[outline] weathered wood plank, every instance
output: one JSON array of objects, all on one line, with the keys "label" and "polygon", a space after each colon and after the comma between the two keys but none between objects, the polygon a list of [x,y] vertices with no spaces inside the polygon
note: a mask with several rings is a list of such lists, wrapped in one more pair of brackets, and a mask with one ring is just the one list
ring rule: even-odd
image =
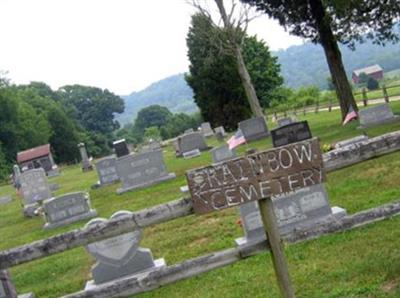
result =
[{"label": "weathered wood plank", "polygon": [[[225,266],[237,262],[244,258],[256,255],[268,249],[267,240],[259,243],[250,244],[243,248],[236,247],[188,260],[176,265],[168,266],[159,271],[147,274],[139,275],[115,282],[103,285],[91,290],[78,292],[63,297],[65,298],[81,298],[104,297],[125,297],[144,292],[150,291],[168,284]],[[340,232],[362,226],[388,218],[400,214],[400,201],[392,204],[388,204],[344,217],[338,220],[333,218],[318,226],[306,230],[293,232],[293,234],[284,238],[287,242],[297,242],[309,240],[322,235]]]},{"label": "weathered wood plank", "polygon": [[[144,227],[164,222],[184,216],[189,215],[193,213],[193,208],[190,198],[180,199],[167,204],[163,204],[136,212],[132,217],[126,217],[108,221],[94,226],[78,229],[21,246],[0,252],[0,269],[4,269],[58,253],[77,247],[85,245],[130,231],[136,221],[139,226]],[[400,149],[400,131],[396,131],[369,140],[360,144],[342,148],[323,154],[324,166],[327,171],[332,171],[367,160],[371,158],[391,153]]]},{"label": "weathered wood plank", "polygon": [[356,164],[369,159],[391,153],[400,150],[400,130],[395,132],[389,133],[376,137],[372,138],[367,141],[337,149],[323,154],[324,165],[325,171],[332,171]]},{"label": "weathered wood plank", "polygon": [[0,252],[0,268],[5,269],[20,264],[68,250],[77,247],[82,246],[97,241],[115,236],[131,231],[137,225],[142,228],[188,215],[193,213],[191,200],[186,198],[159,205],[139,211],[135,212],[130,216],[122,216],[117,219],[113,219],[106,222],[91,226],[78,229],[31,243],[23,246]]}]

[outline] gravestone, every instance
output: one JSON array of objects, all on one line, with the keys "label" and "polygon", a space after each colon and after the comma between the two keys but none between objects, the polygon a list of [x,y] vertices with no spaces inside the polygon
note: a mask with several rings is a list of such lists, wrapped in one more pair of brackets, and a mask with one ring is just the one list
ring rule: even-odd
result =
[{"label": "gravestone", "polygon": [[113,147],[115,151],[115,153],[117,157],[121,157],[124,156],[129,155],[130,152],[127,144],[125,140],[126,139],[121,139],[114,142],[113,143]]},{"label": "gravestone", "polygon": [[12,282],[9,272],[6,270],[0,270],[0,298],[35,298],[34,294],[32,293],[17,295],[17,292],[15,287],[13,283]]},{"label": "gravestone", "polygon": [[188,159],[196,157],[201,155],[201,153],[199,149],[195,149],[187,152],[184,152],[183,155],[184,159]]},{"label": "gravestone", "polygon": [[116,163],[116,158],[113,156],[109,156],[99,160],[95,163],[96,169],[99,179],[98,184],[101,186],[108,185],[119,181],[120,180],[117,172]]},{"label": "gravestone", "polygon": [[[142,236],[142,230],[137,226],[130,232],[90,244],[86,246],[87,251],[95,258],[97,262],[91,269],[93,280],[88,282],[85,289],[89,289],[101,284],[117,280],[124,277],[141,273],[155,271],[165,266],[164,259],[154,260],[150,249],[139,247]],[[120,211],[112,214],[111,219],[115,219],[124,216],[130,216],[133,214],[128,211]],[[87,223],[86,227],[107,221],[105,218],[96,218]]]},{"label": "gravestone", "polygon": [[205,138],[206,137],[211,137],[215,134],[214,133],[209,122],[205,122],[201,124],[201,131]]},{"label": "gravestone", "polygon": [[20,183],[19,178],[21,174],[21,173],[20,169],[18,165],[14,165],[13,168],[13,183],[15,188],[18,189],[20,188]]},{"label": "gravestone", "polygon": [[303,121],[301,122],[292,123],[281,127],[271,130],[271,134],[274,147],[284,146],[293,143],[313,138],[307,121]]},{"label": "gravestone", "polygon": [[20,186],[19,190],[21,195],[22,195],[24,208],[24,215],[28,217],[36,216],[35,211],[39,206],[39,202],[51,198],[52,196],[48,182],[45,172],[42,168],[37,168],[39,169],[34,169],[21,173],[19,180]]},{"label": "gravestone", "polygon": [[209,149],[209,148],[206,143],[203,135],[199,132],[192,132],[194,133],[185,134],[179,137],[178,138],[178,156],[182,156],[184,154],[183,153],[197,149],[201,151],[203,151]]},{"label": "gravestone", "polygon": [[168,173],[166,168],[161,150],[156,151],[152,151],[135,154],[131,154],[117,159],[116,166],[118,175],[122,183],[122,187],[117,190],[117,193],[123,193],[132,190],[145,187],[164,181],[176,178],[175,173]]},{"label": "gravestone", "polygon": [[282,118],[277,120],[278,124],[278,127],[281,127],[286,125],[291,124],[297,121],[295,121],[295,120],[290,117],[285,117],[287,118]]},{"label": "gravestone", "polygon": [[234,150],[230,150],[228,145],[224,145],[216,148],[213,148],[211,151],[213,163],[215,163],[225,161],[236,157],[236,151]]},{"label": "gravestone", "polygon": [[385,103],[380,105],[360,110],[359,110],[358,114],[359,116],[360,128],[365,128],[377,125],[394,122],[399,120],[399,115],[394,115],[391,109],[389,104]]},{"label": "gravestone", "polygon": [[[313,226],[326,219],[330,216],[341,217],[346,214],[344,209],[337,207],[330,208],[327,193],[323,184],[318,184],[283,195],[272,197],[273,205],[279,228],[281,234],[286,235],[291,233],[297,228],[304,228]],[[259,209],[257,202],[251,202],[240,206],[240,213],[245,236],[236,240],[237,245],[242,245],[251,242],[257,242],[265,240],[266,237]]]},{"label": "gravestone", "polygon": [[94,209],[91,209],[89,194],[82,192],[76,192],[63,195],[49,199],[43,201],[43,207],[44,215],[46,223],[44,226],[45,229],[49,229],[67,225],[74,222],[84,219],[92,218],[98,214]]},{"label": "gravestone", "polygon": [[239,128],[242,132],[244,137],[245,138],[247,143],[265,138],[269,136],[269,134],[267,126],[264,117],[258,117],[254,118],[248,119],[247,120],[239,122]]},{"label": "gravestone", "polygon": [[186,129],[184,132],[184,134],[186,134],[194,132],[193,128],[189,128],[190,129]]},{"label": "gravestone", "polygon": [[11,195],[8,195],[0,197],[0,205],[4,205],[11,202],[12,200],[12,199]]},{"label": "gravestone", "polygon": [[85,171],[89,171],[93,170],[93,167],[88,157],[85,145],[84,143],[79,143],[78,146],[81,157],[82,163],[82,169],[85,173]]},{"label": "gravestone", "polygon": [[216,139],[221,142],[225,140],[224,139],[226,135],[226,133],[223,126],[220,126],[214,129],[215,133]]},{"label": "gravestone", "polygon": [[357,144],[361,142],[367,141],[368,140],[368,136],[364,135],[360,135],[353,138],[348,139],[343,141],[337,142],[334,147],[336,148],[334,149],[342,148],[350,145]]}]

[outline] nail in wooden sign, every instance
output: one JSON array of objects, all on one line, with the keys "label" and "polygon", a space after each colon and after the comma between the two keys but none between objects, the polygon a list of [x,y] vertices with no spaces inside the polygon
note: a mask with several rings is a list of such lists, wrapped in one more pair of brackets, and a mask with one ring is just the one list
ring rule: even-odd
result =
[{"label": "nail in wooden sign", "polygon": [[288,145],[234,159],[214,165],[187,171],[186,175],[195,213],[201,214],[228,208],[256,200],[293,191],[297,189],[321,183],[327,181],[323,166],[322,156],[317,137],[309,140]]}]

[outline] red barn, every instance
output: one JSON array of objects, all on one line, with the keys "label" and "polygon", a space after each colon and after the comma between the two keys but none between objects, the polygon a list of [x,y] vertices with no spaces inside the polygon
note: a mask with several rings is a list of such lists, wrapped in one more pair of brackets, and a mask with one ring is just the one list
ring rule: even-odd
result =
[{"label": "red barn", "polygon": [[354,70],[352,74],[352,79],[355,84],[359,84],[360,82],[360,74],[364,73],[370,77],[375,78],[373,79],[379,80],[383,78],[383,70],[378,64],[374,64],[376,65],[369,66],[365,68]]},{"label": "red barn", "polygon": [[43,168],[48,176],[58,175],[58,168],[53,159],[50,149],[50,144],[43,145],[23,151],[17,153],[17,162],[21,167],[23,171],[36,168]]}]

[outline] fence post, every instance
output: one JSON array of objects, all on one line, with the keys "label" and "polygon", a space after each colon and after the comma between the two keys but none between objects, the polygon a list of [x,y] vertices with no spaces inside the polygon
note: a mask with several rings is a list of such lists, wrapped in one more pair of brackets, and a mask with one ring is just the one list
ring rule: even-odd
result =
[{"label": "fence post", "polygon": [[332,110],[332,98],[330,98],[329,101],[328,111],[331,112]]},{"label": "fence post", "polygon": [[363,102],[364,106],[367,106],[367,101],[368,101],[366,89],[364,88],[363,87],[362,92]]},{"label": "fence post", "polygon": [[315,113],[318,113],[319,111],[319,100],[317,100],[316,103]]},{"label": "fence post", "polygon": [[[18,297],[16,289],[11,280],[9,272],[6,270],[0,270],[0,287],[2,287],[2,290],[7,298],[16,298]],[[1,295],[1,291],[0,293]]]},{"label": "fence post", "polygon": [[285,108],[284,113],[284,115],[283,115],[286,119],[287,115],[287,112]]},{"label": "fence post", "polygon": [[384,86],[383,84],[382,88],[385,102],[388,103],[389,103],[389,98],[385,84]]}]

